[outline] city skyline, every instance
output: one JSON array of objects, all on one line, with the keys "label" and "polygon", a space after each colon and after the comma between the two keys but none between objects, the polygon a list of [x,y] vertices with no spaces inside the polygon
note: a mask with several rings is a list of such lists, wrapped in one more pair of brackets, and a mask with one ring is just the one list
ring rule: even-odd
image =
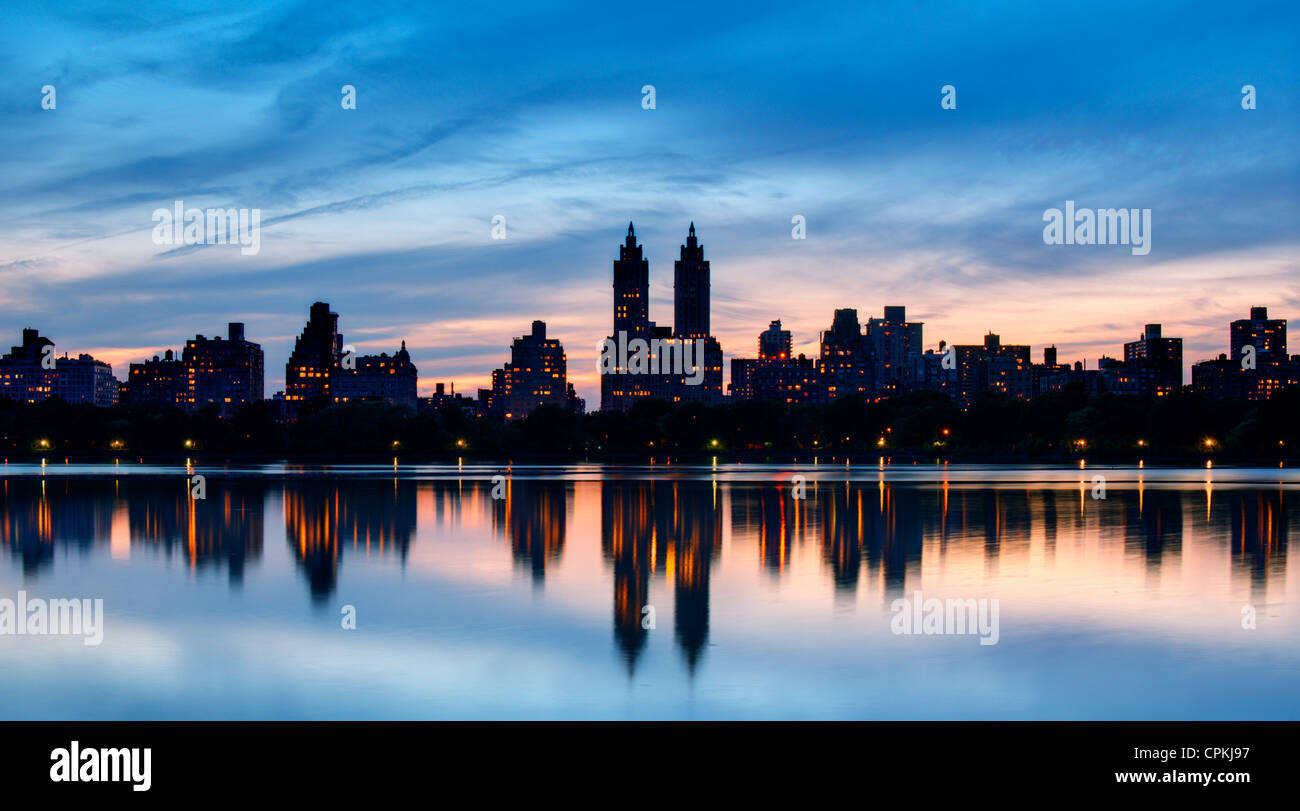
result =
[{"label": "city skyline", "polygon": [[[508,337],[540,318],[567,348],[575,386],[589,404],[599,401],[595,359],[607,302],[602,294],[615,224],[637,220],[650,262],[651,318],[669,319],[674,260],[684,227],[694,220],[714,259],[712,331],[724,348],[749,347],[758,328],[779,317],[808,355],[834,301],[869,313],[902,302],[935,340],[975,341],[989,330],[1030,346],[1055,343],[1062,358],[1100,357],[1155,322],[1184,338],[1187,362],[1221,352],[1220,324],[1261,303],[1284,315],[1300,305],[1295,259],[1300,241],[1297,87],[1296,10],[1267,2],[1248,11],[1103,3],[1084,10],[993,5],[957,28],[958,6],[905,16],[846,4],[799,11],[662,5],[650,19],[623,8],[580,14],[505,5],[462,15],[451,29],[431,11],[331,9],[338,27],[309,25],[291,4],[191,13],[181,8],[155,14],[147,28],[116,7],[74,11],[15,5],[4,34],[11,79],[0,92],[0,140],[7,170],[0,182],[0,325],[31,326],[121,369],[239,317],[268,352],[268,393],[277,390],[303,304],[326,299],[349,320],[358,351],[391,351],[405,338],[425,393],[440,379],[479,389],[507,355]],[[1152,252],[1136,257],[1124,246],[1044,245],[1042,213],[1072,200],[1080,206],[1151,209]],[[175,205],[260,209],[260,251],[153,243],[151,212]],[[356,109],[340,109],[341,86],[356,88]],[[790,239],[793,216],[806,217],[807,239]],[[956,109],[941,108],[941,87],[955,86]],[[42,109],[42,87],[57,88],[57,108]],[[1244,85],[1258,90],[1255,109],[1242,109]],[[495,216],[505,217],[506,239],[491,239]],[[655,87],[655,107],[643,108],[643,87]]]},{"label": "city skyline", "polygon": [[[661,318],[671,306],[672,316],[681,319],[686,312],[687,328],[679,337],[701,338],[707,336],[711,314],[711,262],[705,255],[703,242],[698,242],[695,223],[691,222],[680,248],[682,258],[675,261],[675,277],[667,306],[657,309],[650,306],[657,294],[664,295],[662,291],[656,291],[653,282],[653,263],[645,255],[644,246],[633,222],[629,222],[624,242],[620,246],[613,262],[614,294],[612,301],[614,332],[631,330],[634,335],[644,331],[646,338],[653,333],[666,337],[679,334],[678,326],[658,324],[652,316],[659,314]],[[885,314],[885,318],[870,318],[859,326],[857,320],[857,307],[845,309],[832,303],[834,318],[829,328],[815,330],[815,341],[796,340],[794,330],[783,329],[780,340],[789,342],[789,360],[802,360],[801,356],[806,355],[811,363],[826,361],[827,343],[846,340],[855,343],[862,340],[874,345],[867,350],[872,357],[864,362],[869,365],[874,363],[875,356],[880,355],[884,368],[891,368],[882,340],[887,340],[879,334],[872,334],[877,327],[885,328],[892,324],[907,332],[907,340],[890,350],[895,368],[899,361],[910,365],[911,358],[924,353],[936,364],[945,344],[965,353],[959,364],[965,369],[972,361],[968,356],[971,351],[979,351],[980,344],[973,342],[963,344],[949,338],[921,339],[921,329],[925,319],[907,318],[907,305],[885,305],[880,308]],[[1005,347],[1016,352],[1013,361],[1025,364],[1056,366],[1059,360],[1062,370],[1081,363],[1083,369],[1098,371],[1103,360],[1131,360],[1132,347],[1145,341],[1148,329],[1155,329],[1154,336],[1159,341],[1162,323],[1144,322],[1136,339],[1130,336],[1121,343],[1121,352],[1110,354],[1116,347],[1105,348],[1102,354],[1093,358],[1071,357],[1060,349],[1069,343],[1053,340],[1040,345],[1013,343]],[[1236,331],[1241,320],[1241,312],[1229,324],[1230,336],[1225,343],[1220,335],[1219,350],[1227,348],[1228,352],[1216,351],[1201,357],[1183,352],[1184,339],[1180,336],[1167,339],[1178,343],[1178,351],[1170,357],[1181,367],[1181,379],[1178,383],[1171,380],[1166,385],[1176,386],[1194,383],[1193,367],[1198,364],[1216,360],[1231,353],[1232,366],[1240,360],[1241,341]],[[306,331],[295,336],[295,345],[300,346],[312,329],[326,329],[328,333],[321,337],[329,346],[324,351],[327,356],[332,352],[332,359],[322,358],[316,361],[317,365],[324,362],[326,368],[339,363],[339,354],[343,349],[342,329],[338,325],[340,314],[331,312],[331,304],[320,300],[311,305]],[[397,401],[404,401],[417,395],[422,398],[433,396],[442,397],[445,384],[450,384],[453,391],[459,386],[462,392],[493,390],[502,385],[498,380],[499,371],[472,377],[468,383],[463,379],[449,379],[437,373],[429,373],[413,380],[415,391],[409,394],[397,394]],[[785,322],[782,318],[775,318],[766,332],[755,326],[748,344],[751,348],[748,352],[742,344],[729,351],[726,346],[722,346],[724,383],[716,396],[726,392],[729,397],[736,382],[737,363],[751,363],[753,345],[766,339],[772,331]],[[575,402],[580,403],[584,400],[591,405],[591,410],[606,406],[600,405],[609,395],[601,396],[598,382],[595,400],[580,397],[581,390],[576,383],[589,377],[571,362],[563,363],[564,357],[576,354],[560,339],[551,339],[561,354],[561,377],[565,379],[570,389],[570,399],[577,398]],[[175,363],[179,371],[180,354],[169,347],[150,357],[129,364],[131,368],[125,371],[114,366],[113,373],[119,381],[125,382],[137,373],[134,367],[148,367],[161,361],[165,364]],[[387,363],[387,352],[362,356],[362,352],[377,345],[377,339],[368,340],[348,338],[348,347],[364,361],[372,358],[377,362]],[[290,401],[304,398],[293,393],[298,383],[276,389],[272,388],[277,379],[275,375],[267,375],[262,399],[269,399],[285,394]],[[412,376],[420,366],[413,353],[408,353],[406,338],[399,338],[400,348],[398,353]],[[681,387],[679,382],[676,396],[664,390],[653,395],[661,397],[686,396],[693,398],[700,396],[714,396],[690,386]],[[878,390],[873,379],[866,388],[857,389],[862,395],[901,393],[903,388],[882,384],[883,388]],[[43,344],[52,342],[49,334],[41,335],[41,329],[25,327],[23,331],[24,342],[31,338]],[[986,347],[991,339],[995,346],[1003,334],[1013,342],[1016,335],[990,329],[979,337]],[[987,386],[987,382],[979,385],[964,380],[961,386],[963,393],[957,398],[968,405],[972,389]],[[228,327],[234,341],[238,329],[238,341],[244,339],[244,322],[230,321]],[[853,324],[850,337],[836,334],[848,328],[840,326],[841,316],[852,313]],[[284,364],[274,360],[264,365],[270,370],[292,367],[294,354],[289,353]],[[258,352],[257,380],[262,380],[262,341],[248,344]],[[640,309],[630,315],[619,315],[626,308],[629,294]],[[93,359],[102,363],[107,359],[78,348],[82,361]],[[543,318],[532,319],[534,332],[540,327],[542,336],[546,335],[547,323]],[[1252,319],[1259,312],[1264,313],[1261,318],[1267,317],[1267,307],[1253,304],[1249,308]],[[221,347],[221,337],[216,338],[216,344],[207,343],[201,332],[196,337],[200,344]],[[376,328],[363,326],[351,333],[369,334],[374,332]],[[1283,316],[1280,321],[1283,351],[1285,349],[1285,328],[1286,320]],[[195,339],[187,339],[184,343],[187,355],[195,344]],[[71,351],[55,342],[56,354],[61,350],[66,357]],[[1274,360],[1287,361],[1291,356],[1284,351]],[[1027,396],[1037,395],[1037,375],[1034,376],[1034,392],[1026,392]],[[918,388],[944,388],[927,382]],[[473,381],[485,378],[485,385],[475,386]],[[598,359],[594,356],[591,360],[593,372],[597,366]],[[690,262],[685,265],[686,276],[683,276],[683,263],[689,256]],[[163,402],[172,399],[174,395],[169,394],[162,397]],[[320,327],[312,327],[320,319],[326,319]],[[898,380],[899,371],[887,373]],[[626,379],[635,381],[642,379],[635,375]],[[751,391],[746,376],[745,391]],[[329,386],[326,382],[323,391],[328,392]],[[1067,327],[1062,331],[1068,334],[1071,328]],[[609,320],[609,304],[605,318]],[[505,368],[509,368],[510,362],[505,360]],[[1176,334],[1176,329],[1169,329],[1169,333]],[[386,398],[393,401],[390,391]],[[619,275],[632,272],[634,276]],[[688,287],[682,288],[684,278]],[[909,378],[912,373],[909,369],[906,374]],[[624,380],[621,376],[610,379]],[[840,380],[841,389],[846,381]],[[631,270],[634,263],[637,270]],[[495,368],[503,368],[498,363]],[[511,352],[507,346],[504,351]]]}]

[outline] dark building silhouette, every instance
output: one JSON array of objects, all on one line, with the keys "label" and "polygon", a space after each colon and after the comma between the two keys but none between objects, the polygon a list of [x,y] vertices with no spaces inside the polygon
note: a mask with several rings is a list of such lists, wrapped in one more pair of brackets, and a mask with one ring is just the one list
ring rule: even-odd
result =
[{"label": "dark building silhouette", "polygon": [[[616,359],[601,369],[601,408],[605,410],[625,410],[641,399],[717,402],[722,399],[723,352],[719,343],[709,334],[710,270],[692,223],[675,267],[674,310],[680,322],[673,328],[658,325],[649,319],[648,263],[641,245],[637,244],[633,223],[629,223],[628,233],[613,266],[614,308],[614,334],[606,341],[619,348]],[[652,358],[648,368],[639,367],[636,357]],[[647,346],[635,348],[643,341]]]},{"label": "dark building silhouette", "polygon": [[956,381],[956,398],[963,407],[970,407],[979,391],[994,390],[1018,399],[1029,399],[1033,394],[1033,376],[1029,345],[1002,345],[998,334],[988,333],[982,345],[955,345]]},{"label": "dark building silhouette", "polygon": [[940,341],[938,351],[930,350],[911,356],[911,366],[910,385],[913,390],[942,392],[955,399],[958,381],[954,351],[950,365],[945,365],[949,347],[946,341]]},{"label": "dark building silhouette", "polygon": [[784,360],[792,357],[792,333],[788,330],[782,329],[781,320],[773,320],[768,329],[759,335],[758,342],[758,358],[762,360]]},{"label": "dark building silhouette", "polygon": [[923,324],[919,322],[909,322],[906,317],[906,308],[902,306],[885,306],[882,318],[869,318],[866,328],[866,336],[870,346],[874,365],[872,377],[875,397],[890,396],[908,391],[911,386],[914,369],[912,359],[921,353],[923,346]]},{"label": "dark building silhouette", "polygon": [[619,248],[619,257],[613,264],[614,309],[614,333],[626,332],[629,337],[647,337],[652,327],[649,317],[649,294],[648,261],[644,258],[642,245],[637,244],[633,225],[630,221],[625,243]]},{"label": "dark building silhouette", "polygon": [[59,359],[54,356],[54,342],[40,335],[37,329],[27,328],[22,331],[22,345],[11,347],[10,352],[0,357],[0,396],[20,402],[33,403],[55,398],[71,403],[84,403],[102,407],[112,406],[118,402],[118,384],[112,373],[111,366],[84,353],[72,359],[66,354]]},{"label": "dark building silhouette", "polygon": [[556,339],[547,339],[545,321],[533,321],[531,333],[514,339],[511,350],[511,360],[492,374],[492,389],[487,393],[486,407],[489,413],[509,419],[522,419],[538,406],[550,404],[580,413],[585,409],[585,403],[567,381],[567,359],[562,344]]},{"label": "dark building silhouette", "polygon": [[1198,363],[1192,366],[1192,388],[1198,392],[1214,398],[1266,399],[1280,389],[1300,385],[1300,355],[1287,357],[1285,319],[1268,319],[1266,307],[1251,307],[1250,318],[1230,322],[1230,355],[1221,354],[1215,359]]},{"label": "dark building silhouette", "polygon": [[243,405],[264,400],[264,357],[261,345],[245,340],[243,323],[230,321],[226,338],[217,337],[209,338],[199,335],[187,342],[182,354],[182,362],[187,366],[193,389],[190,403],[195,409],[216,403],[221,414],[230,414]]},{"label": "dark building silhouette", "polygon": [[40,336],[37,329],[27,328],[22,331],[22,345],[11,347],[10,352],[0,358],[0,393],[12,400],[31,403],[43,401],[53,396],[56,380],[56,371],[46,358],[52,359],[54,343],[47,338]]},{"label": "dark building silhouette", "polygon": [[1163,338],[1161,324],[1147,324],[1143,334],[1137,341],[1129,342],[1124,345],[1124,362],[1133,376],[1133,393],[1147,397],[1166,396],[1181,389],[1183,381],[1183,363],[1182,338]]},{"label": "dark building silhouette", "polygon": [[856,309],[845,308],[835,310],[831,327],[821,334],[821,350],[818,368],[826,399],[830,400],[851,396],[870,398],[875,389],[874,378],[875,365],[872,345],[863,334]]},{"label": "dark building silhouette", "polygon": [[676,336],[680,338],[706,338],[710,336],[710,268],[708,260],[704,259],[703,246],[698,242],[693,221],[689,227],[687,241],[680,249],[680,257],[674,264],[674,327]]},{"label": "dark building silhouette", "polygon": [[822,399],[819,384],[820,378],[814,361],[801,355],[797,358],[792,357],[792,333],[783,329],[779,319],[771,322],[769,328],[758,336],[758,358],[731,358],[730,396],[736,400],[775,400],[788,403],[818,401]]},{"label": "dark building silhouette", "polygon": [[84,353],[72,359],[66,355],[56,360],[55,390],[54,396],[66,402],[90,404],[99,407],[109,407],[117,404],[119,397],[119,385],[109,364]]},{"label": "dark building silhouette", "polygon": [[332,370],[332,401],[338,403],[362,400],[382,401],[392,405],[405,405],[415,408],[417,403],[418,372],[412,361],[403,341],[399,350],[391,357],[386,353],[376,355],[354,356],[347,367],[340,365]]},{"label": "dark building silhouette", "polygon": [[330,311],[328,303],[316,302],[311,305],[309,318],[303,331],[296,340],[294,348],[286,365],[285,399],[292,407],[319,398],[329,398],[332,393],[331,384],[334,370],[341,360],[343,341],[338,329],[338,315]]},{"label": "dark building silhouette", "polygon": [[1255,358],[1258,364],[1290,361],[1287,352],[1287,323],[1285,319],[1269,319],[1267,307],[1256,307],[1250,308],[1250,317],[1230,322],[1230,356],[1232,360],[1240,362],[1246,353],[1245,347],[1250,346],[1254,348]]},{"label": "dark building silhouette", "polygon": [[122,400],[133,406],[174,406],[190,412],[212,405],[216,406],[220,415],[229,416],[244,404],[262,401],[264,384],[263,353],[260,345],[245,340],[243,323],[230,322],[226,338],[198,335],[187,343],[180,358],[171,350],[144,362],[130,364]]},{"label": "dark building silhouette", "polygon": [[[418,399],[417,407],[421,414],[439,414],[449,406],[453,406],[461,410],[466,417],[483,417],[485,403],[459,393],[455,392],[454,383],[448,384],[440,382],[435,384],[434,394]],[[490,390],[485,390],[489,392],[487,399],[490,399]]]},{"label": "dark building silhouette", "polygon": [[130,364],[125,389],[125,402],[132,406],[172,406],[187,410],[193,406],[190,368],[169,349],[162,355],[143,362]]}]

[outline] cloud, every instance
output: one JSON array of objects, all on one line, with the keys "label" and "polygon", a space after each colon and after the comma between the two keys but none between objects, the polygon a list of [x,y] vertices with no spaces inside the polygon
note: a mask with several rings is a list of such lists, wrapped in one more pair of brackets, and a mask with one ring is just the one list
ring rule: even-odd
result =
[{"label": "cloud", "polygon": [[[399,4],[238,3],[198,14],[180,7],[140,15],[105,2],[64,9],[16,3],[3,36],[0,141],[0,326],[36,325],[65,347],[174,347],[239,319],[266,349],[268,386],[273,391],[310,301],[330,300],[346,333],[381,351],[406,339],[424,380],[484,381],[535,317],[564,342],[580,393],[595,404],[594,348],[611,323],[610,267],[627,220],[635,220],[651,261],[653,319],[671,322],[672,260],[693,219],[713,264],[713,324],[728,354],[752,354],[757,333],[778,316],[808,350],[836,307],[856,306],[864,318],[893,303],[926,320],[926,340],[976,341],[985,330],[1095,359],[1155,320],[1187,338],[1187,358],[1219,351],[1226,319],[1257,303],[1294,315],[1300,219],[1298,11],[1280,2],[1240,8],[1111,2],[1055,7],[882,4],[834,3],[806,9],[665,3],[654,12],[581,3],[416,9]],[[262,253],[244,257],[224,246],[162,250],[150,241],[152,211],[181,199],[189,206],[263,209]],[[1153,253],[1043,245],[1041,213],[1072,198],[1082,206],[1152,208]],[[40,110],[38,88],[57,84],[59,108]],[[1240,86],[1257,85],[1259,109],[1240,109]],[[958,109],[940,110],[939,87],[957,86]],[[340,85],[358,87],[357,110],[340,109]],[[789,239],[792,215],[807,217],[808,240]],[[493,215],[507,217],[508,239],[489,238]],[[641,85],[656,85],[657,109],[641,109]]]}]

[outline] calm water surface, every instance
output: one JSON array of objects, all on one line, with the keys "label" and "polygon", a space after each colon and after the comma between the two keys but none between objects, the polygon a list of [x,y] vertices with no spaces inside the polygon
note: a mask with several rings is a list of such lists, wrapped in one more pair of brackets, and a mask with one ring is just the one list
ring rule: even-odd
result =
[{"label": "calm water surface", "polygon": [[[1300,523],[1300,474],[1284,469],[1024,468],[916,465],[512,467],[503,500],[491,497],[497,466],[100,466],[0,466],[0,598],[103,598],[104,643],[88,647],[77,637],[0,635],[0,717],[89,719],[546,718],[1046,718],[1059,719],[1300,718],[1300,581],[1287,562],[1287,542]],[[891,603],[919,592],[926,598],[999,600],[998,644],[981,646],[976,635],[895,635]],[[189,499],[190,474],[206,477],[206,499]],[[793,476],[805,477],[806,500],[792,498]],[[344,606],[355,608],[356,630],[343,629]],[[1105,477],[1106,499],[1093,498],[1097,475]]]}]

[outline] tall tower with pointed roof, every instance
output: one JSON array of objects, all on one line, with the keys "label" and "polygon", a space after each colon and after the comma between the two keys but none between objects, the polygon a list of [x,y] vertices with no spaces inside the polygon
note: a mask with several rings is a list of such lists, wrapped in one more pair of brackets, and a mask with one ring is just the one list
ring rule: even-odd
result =
[{"label": "tall tower with pointed roof", "polygon": [[614,335],[624,332],[630,337],[644,337],[650,330],[648,303],[649,293],[648,262],[643,255],[643,247],[637,244],[633,223],[629,222],[625,243],[619,248],[619,257],[613,264],[614,312]]},{"label": "tall tower with pointed roof", "polygon": [[703,246],[698,243],[693,222],[690,225],[686,243],[680,247],[680,257],[674,264],[674,334],[681,338],[704,338],[710,336],[710,273],[709,262],[704,259]]}]

